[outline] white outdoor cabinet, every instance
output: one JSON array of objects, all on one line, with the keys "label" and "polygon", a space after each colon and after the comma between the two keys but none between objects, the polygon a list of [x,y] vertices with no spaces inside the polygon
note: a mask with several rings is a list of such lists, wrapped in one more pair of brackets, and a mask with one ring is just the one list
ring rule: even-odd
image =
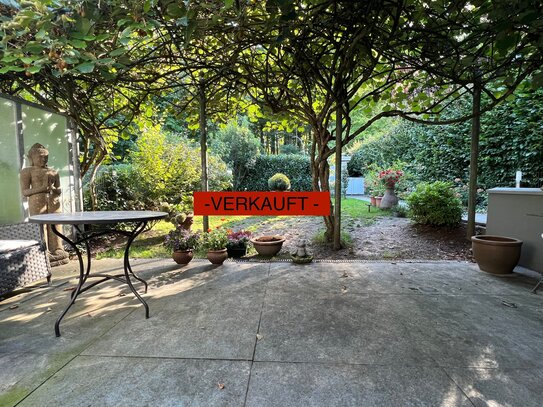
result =
[{"label": "white outdoor cabinet", "polygon": [[487,223],[486,234],[491,235],[499,235],[517,238],[523,241],[522,251],[519,265],[543,273],[543,190],[536,188],[495,188],[488,191],[489,195]]}]

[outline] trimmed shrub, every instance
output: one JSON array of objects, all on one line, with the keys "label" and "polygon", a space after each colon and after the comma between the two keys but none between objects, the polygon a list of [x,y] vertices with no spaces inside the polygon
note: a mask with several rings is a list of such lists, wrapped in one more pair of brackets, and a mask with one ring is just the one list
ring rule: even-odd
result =
[{"label": "trimmed shrub", "polygon": [[269,191],[267,180],[277,173],[281,173],[285,175],[290,179],[291,187],[291,191],[312,191],[312,179],[310,161],[309,155],[300,155],[291,154],[287,155],[260,155],[256,157],[254,165],[249,170],[247,175],[237,190],[258,191]]},{"label": "trimmed shrub", "polygon": [[[99,210],[139,210],[144,209],[146,205],[141,198],[141,194],[138,188],[139,184],[136,172],[131,164],[119,164],[113,165],[101,166],[96,177],[96,197]],[[90,193],[88,189],[84,190],[84,208],[90,208]]]},{"label": "trimmed shrub", "polygon": [[409,215],[416,223],[437,226],[455,226],[459,224],[461,220],[462,210],[461,200],[457,197],[452,184],[440,181],[432,183],[422,183],[417,186],[414,192],[407,197],[407,201],[409,205]]},{"label": "trimmed shrub", "polygon": [[281,173],[277,173],[272,176],[272,177],[268,179],[268,186],[270,190],[275,191],[285,191],[289,190],[291,185],[290,182],[289,178],[285,175]]}]

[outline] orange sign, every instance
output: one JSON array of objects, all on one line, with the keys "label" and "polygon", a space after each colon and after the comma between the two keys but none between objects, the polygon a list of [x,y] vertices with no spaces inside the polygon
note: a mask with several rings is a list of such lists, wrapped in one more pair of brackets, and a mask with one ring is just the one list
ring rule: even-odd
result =
[{"label": "orange sign", "polygon": [[269,215],[326,216],[330,215],[330,192],[194,192],[194,214],[199,216],[204,215],[248,215],[265,216]]}]

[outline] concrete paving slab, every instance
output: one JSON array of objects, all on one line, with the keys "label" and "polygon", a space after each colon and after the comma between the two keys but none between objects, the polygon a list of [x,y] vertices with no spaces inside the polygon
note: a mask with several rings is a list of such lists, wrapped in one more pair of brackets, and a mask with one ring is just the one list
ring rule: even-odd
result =
[{"label": "concrete paving slab", "polygon": [[256,362],[252,371],[246,406],[290,406],[362,406],[366,407],[399,406],[473,406],[458,387],[441,369],[380,366],[276,363],[268,363]]},{"label": "concrete paving slab", "polygon": [[79,356],[24,400],[19,407],[44,405],[70,407],[93,406],[109,407],[129,406],[243,406],[249,374],[250,362],[242,362],[202,360],[185,360],[87,357]]},{"label": "concrete paving slab", "polygon": [[[218,268],[200,260],[183,267],[167,259],[134,261],[134,270],[151,283],[145,296],[151,308],[151,319],[144,319],[143,308],[126,287],[111,281],[81,296],[62,324],[63,338],[54,338],[53,322],[66,304],[70,293],[58,287],[36,296],[26,296],[17,309],[0,309],[0,382],[0,405],[13,405],[28,395],[20,405],[44,405],[44,400],[53,400],[50,405],[242,405],[248,390],[247,405],[466,405],[466,397],[456,383],[473,398],[475,405],[538,405],[543,364],[543,293],[529,294],[535,280],[498,279],[478,271],[475,265],[452,262],[404,263],[316,263],[301,267],[286,263],[226,263]],[[94,266],[102,271],[120,270],[121,260],[95,261]],[[232,395],[215,386],[230,372],[234,382]],[[56,275],[73,286],[73,271],[69,267]]]},{"label": "concrete paving slab", "polygon": [[542,405],[543,385],[543,369],[457,369],[445,368],[449,375],[469,397],[474,406],[478,407],[499,406],[508,406],[539,407]]},{"label": "concrete paving slab", "polygon": [[[147,320],[142,320],[135,314],[127,318],[82,353],[86,355],[142,356],[155,357],[208,358],[246,360],[252,359],[264,296],[268,264],[243,264],[227,263],[220,267],[197,264],[187,266],[187,270],[182,273],[171,272],[152,282],[148,297],[152,317]],[[119,341],[119,337],[130,338],[125,341]]]},{"label": "concrete paving slab", "polygon": [[14,405],[25,397],[48,379],[72,359],[74,355],[65,354],[61,355],[43,355],[28,353],[10,353],[6,354],[0,354],[0,387],[0,406],[9,406]]},{"label": "concrete paving slab", "polygon": [[344,293],[314,295],[315,293],[294,292],[287,289],[275,291],[268,289],[259,332],[262,338],[257,344],[255,360],[262,361],[324,362],[378,364],[403,366],[426,365],[435,365],[433,360],[420,343],[411,339],[403,321],[409,319],[409,311],[400,295],[376,296]]},{"label": "concrete paving slab", "polygon": [[484,287],[489,282],[466,263],[456,262],[402,263],[400,268],[396,262],[381,262],[369,263],[355,262],[353,263],[317,263],[308,267],[286,268],[277,263],[272,265],[270,271],[270,287],[284,286],[283,281],[285,277],[290,278],[289,287],[296,290],[316,290],[322,292],[336,292],[346,287],[352,293],[385,294],[464,294],[471,293],[475,294],[487,292]]},{"label": "concrete paving slab", "polygon": [[405,305],[409,310],[410,318],[405,321],[411,340],[419,343],[428,351],[439,366],[516,368],[525,367],[543,367],[543,325],[542,298],[528,294],[522,296],[506,297],[509,304],[515,304],[516,308],[512,308],[503,304],[502,296],[487,295],[473,296],[446,296],[432,295],[406,298]]}]

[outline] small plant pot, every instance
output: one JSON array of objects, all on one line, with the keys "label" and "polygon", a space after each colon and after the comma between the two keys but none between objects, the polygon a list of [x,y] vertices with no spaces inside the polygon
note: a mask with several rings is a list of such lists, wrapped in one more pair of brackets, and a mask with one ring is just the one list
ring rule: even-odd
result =
[{"label": "small plant pot", "polygon": [[502,275],[511,274],[520,259],[522,242],[521,240],[509,237],[489,235],[471,236],[473,254],[480,270],[491,274]]},{"label": "small plant pot", "polygon": [[227,249],[228,257],[235,258],[239,258],[246,255],[247,249],[246,245],[242,247],[228,247]]},{"label": "small plant pot", "polygon": [[207,255],[207,259],[213,264],[219,265],[223,263],[228,257],[227,249],[225,247],[224,249],[216,250],[208,250]]},{"label": "small plant pot", "polygon": [[370,204],[375,207],[376,207],[377,203],[376,205],[376,197],[374,196],[370,196]]},{"label": "small plant pot", "polygon": [[262,256],[268,257],[272,257],[276,255],[281,250],[283,242],[285,241],[285,238],[278,236],[262,236],[251,240],[256,251]]},{"label": "small plant pot", "polygon": [[172,257],[174,261],[178,264],[188,264],[193,258],[193,251],[191,250],[187,250],[183,251],[175,251],[172,253]]},{"label": "small plant pot", "polygon": [[382,196],[378,197],[375,197],[376,203],[375,207],[376,206],[378,208],[380,208],[381,204],[381,202],[383,198]]}]

